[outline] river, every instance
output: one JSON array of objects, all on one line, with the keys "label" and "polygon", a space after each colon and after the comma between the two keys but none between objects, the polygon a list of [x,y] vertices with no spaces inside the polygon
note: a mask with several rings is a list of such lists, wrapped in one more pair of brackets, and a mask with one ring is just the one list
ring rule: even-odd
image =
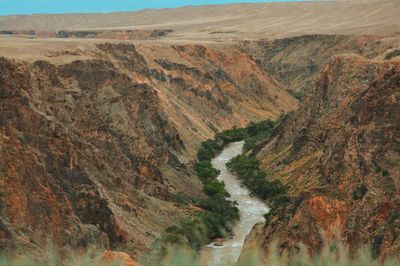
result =
[{"label": "river", "polygon": [[248,188],[243,185],[237,176],[231,173],[227,168],[225,164],[234,157],[242,153],[244,141],[229,143],[218,156],[212,160],[212,164],[216,169],[220,170],[220,174],[217,178],[225,183],[225,189],[231,196],[230,200],[237,202],[240,215],[240,219],[233,229],[233,236],[230,238],[222,242],[222,246],[214,245],[217,243],[211,243],[203,248],[201,254],[203,261],[207,261],[207,266],[234,265],[237,261],[239,257],[246,237],[249,233],[251,229],[256,223],[264,221],[264,214],[269,211],[267,205],[262,201],[257,198],[252,196]]}]

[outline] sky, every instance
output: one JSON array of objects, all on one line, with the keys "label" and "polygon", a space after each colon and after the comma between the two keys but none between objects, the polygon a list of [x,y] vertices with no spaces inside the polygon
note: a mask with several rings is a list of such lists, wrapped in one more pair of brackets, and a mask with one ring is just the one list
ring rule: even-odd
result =
[{"label": "sky", "polygon": [[42,13],[40,14],[57,13],[92,13],[103,12],[126,11],[138,10],[146,8],[165,8],[192,5],[224,4],[231,3],[256,2],[274,2],[297,1],[295,0],[0,0],[0,15],[27,14]]}]

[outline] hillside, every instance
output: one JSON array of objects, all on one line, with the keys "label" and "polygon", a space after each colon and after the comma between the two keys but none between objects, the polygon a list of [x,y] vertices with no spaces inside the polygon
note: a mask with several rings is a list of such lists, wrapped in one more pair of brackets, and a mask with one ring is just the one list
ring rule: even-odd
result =
[{"label": "hillside", "polygon": [[274,210],[273,215],[264,226],[257,226],[247,240],[248,247],[256,245],[267,254],[276,239],[279,252],[283,254],[294,254],[304,247],[309,254],[318,254],[329,240],[344,244],[352,253],[364,245],[371,246],[373,257],[381,259],[398,256],[400,247],[398,238],[399,230],[399,204],[400,148],[399,128],[400,58],[386,51],[383,55],[377,55],[370,59],[354,54],[345,54],[333,56],[306,90],[301,106],[276,128],[273,137],[253,150],[253,156],[257,156],[270,179],[280,180],[289,187],[290,202],[282,209]]}]

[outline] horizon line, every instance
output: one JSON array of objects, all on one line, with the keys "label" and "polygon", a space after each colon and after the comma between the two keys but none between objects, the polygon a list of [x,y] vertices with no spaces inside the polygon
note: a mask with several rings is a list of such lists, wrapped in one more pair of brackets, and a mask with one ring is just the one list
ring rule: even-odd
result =
[{"label": "horizon line", "polygon": [[[65,11],[67,12],[59,11],[61,12],[53,11],[34,12],[30,13],[26,12],[14,13],[5,13],[3,14],[0,10],[0,17],[15,16],[24,16],[47,15],[89,15],[102,14],[123,13],[138,12],[150,10],[158,11],[170,9],[174,9],[194,7],[209,6],[235,5],[252,4],[262,4],[285,3],[312,2],[316,2],[319,0],[252,0],[248,1],[244,0],[237,1],[233,0],[226,0],[227,2],[209,3],[197,3],[199,4],[193,3],[185,5],[186,4],[179,4],[175,6],[164,6],[160,7],[154,6],[125,9],[106,10],[102,11],[97,10],[89,11]],[[225,0],[217,0],[220,1],[225,1]]]}]

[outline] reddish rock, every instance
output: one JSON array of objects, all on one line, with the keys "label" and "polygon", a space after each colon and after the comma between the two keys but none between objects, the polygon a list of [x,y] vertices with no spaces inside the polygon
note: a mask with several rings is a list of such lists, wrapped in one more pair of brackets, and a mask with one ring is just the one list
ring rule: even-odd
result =
[{"label": "reddish rock", "polygon": [[101,259],[100,261],[104,266],[117,264],[123,266],[141,266],[135,260],[130,257],[127,253],[123,252],[108,251],[104,251],[101,255]]}]

